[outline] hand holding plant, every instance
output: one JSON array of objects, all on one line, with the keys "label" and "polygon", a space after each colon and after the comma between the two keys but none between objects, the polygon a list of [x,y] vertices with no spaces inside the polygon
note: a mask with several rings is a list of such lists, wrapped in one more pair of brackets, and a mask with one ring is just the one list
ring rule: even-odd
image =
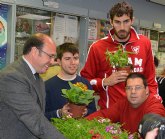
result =
[{"label": "hand holding plant", "polygon": [[63,96],[68,99],[69,103],[68,105],[70,109],[69,108],[69,112],[72,114],[70,116],[73,118],[80,118],[84,116],[87,112],[87,110],[86,106],[92,101],[93,101],[94,97],[93,93],[95,92],[92,90],[88,90],[87,86],[84,84],[80,82],[75,83],[77,84],[73,84],[70,82],[69,81],[70,89],[62,89]]}]

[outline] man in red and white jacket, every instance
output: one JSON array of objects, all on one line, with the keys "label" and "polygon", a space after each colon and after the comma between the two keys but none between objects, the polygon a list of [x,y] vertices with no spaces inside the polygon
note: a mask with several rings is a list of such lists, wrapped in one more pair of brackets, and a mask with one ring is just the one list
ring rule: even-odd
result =
[{"label": "man in red and white jacket", "polygon": [[160,99],[159,95],[157,93],[157,83],[155,79],[155,69],[152,52],[150,40],[146,37],[142,35],[138,35],[132,26],[133,22],[133,9],[129,4],[125,2],[115,4],[110,11],[110,20],[112,28],[109,32],[108,36],[92,44],[90,47],[85,65],[79,74],[84,77],[88,79],[93,87],[93,88],[100,96],[98,103],[101,109],[107,108],[120,99],[125,98],[126,94],[125,93],[125,81],[128,75],[127,71],[116,71],[114,66],[112,68],[106,58],[105,52],[108,50],[112,52],[118,50],[117,46],[120,44],[123,48],[123,51],[133,52],[135,54],[129,54],[129,63],[133,65],[133,72],[138,72],[143,74],[147,79],[148,84],[150,91],[150,93]]}]

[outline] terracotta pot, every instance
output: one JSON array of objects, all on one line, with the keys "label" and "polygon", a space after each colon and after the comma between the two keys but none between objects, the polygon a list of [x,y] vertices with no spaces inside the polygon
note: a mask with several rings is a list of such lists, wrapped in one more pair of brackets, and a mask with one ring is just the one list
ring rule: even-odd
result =
[{"label": "terracotta pot", "polygon": [[123,70],[128,72],[126,73],[130,74],[132,71],[132,67],[131,66],[127,66],[125,67],[119,67],[115,68],[118,70],[116,71],[122,71]]},{"label": "terracotta pot", "polygon": [[72,103],[69,103],[68,105],[70,108],[69,112],[73,114],[72,117],[75,118],[81,118],[83,115],[84,110],[86,107],[86,105],[80,105]]}]

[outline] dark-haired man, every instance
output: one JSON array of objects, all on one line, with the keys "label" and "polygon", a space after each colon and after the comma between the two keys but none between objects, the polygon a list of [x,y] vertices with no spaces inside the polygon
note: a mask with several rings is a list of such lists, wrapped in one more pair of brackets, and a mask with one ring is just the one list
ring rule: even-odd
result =
[{"label": "dark-haired man", "polygon": [[123,125],[122,127],[132,133],[137,132],[138,132],[138,127],[140,122],[145,114],[149,113],[153,113],[165,116],[165,109],[159,100],[149,93],[149,89],[148,87],[146,78],[142,74],[138,73],[132,73],[127,77],[126,82],[126,84],[125,89],[127,98],[120,100],[114,104],[109,108],[108,109],[100,110],[88,116],[87,119],[93,119],[97,117],[101,117],[108,118],[114,122],[119,122]]},{"label": "dark-haired man", "polygon": [[154,65],[152,52],[150,40],[146,37],[138,34],[132,26],[134,21],[133,14],[133,8],[127,2],[121,2],[116,4],[111,8],[110,13],[110,22],[112,26],[109,32],[108,36],[92,44],[89,50],[86,62],[84,67],[81,72],[81,75],[89,80],[95,91],[99,93],[100,98],[98,103],[101,109],[108,108],[119,100],[125,98],[126,95],[124,89],[126,79],[129,74],[125,71],[116,71],[116,67],[112,67],[106,59],[105,52],[108,50],[114,53],[118,48],[116,46],[121,45],[124,51],[133,52],[135,54],[129,54],[129,64],[132,64],[134,72],[139,72],[145,75],[147,79],[149,89],[151,94],[156,96],[156,97],[160,98],[157,92],[157,84],[155,80],[155,69]]},{"label": "dark-haired man", "polygon": [[[69,81],[73,83],[81,82],[85,84],[88,88],[88,89],[92,90],[92,87],[89,82],[85,78],[81,77],[77,74],[77,72],[79,65],[79,51],[77,45],[76,45],[72,43],[65,43],[57,47],[57,61],[59,64],[61,68],[61,70],[57,75],[46,81],[45,85],[46,87],[46,115],[49,120],[54,117],[62,118],[64,116],[72,115],[72,113],[70,113],[68,105],[68,100],[62,96],[62,89],[69,89],[70,87],[68,83]],[[87,107],[83,112],[82,110],[83,115],[81,116],[86,116],[96,111],[96,109],[94,99]]]}]

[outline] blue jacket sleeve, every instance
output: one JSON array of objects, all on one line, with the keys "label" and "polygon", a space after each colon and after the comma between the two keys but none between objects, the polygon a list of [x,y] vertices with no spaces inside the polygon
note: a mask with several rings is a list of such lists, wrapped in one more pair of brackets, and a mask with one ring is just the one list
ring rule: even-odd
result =
[{"label": "blue jacket sleeve", "polygon": [[49,121],[50,120],[51,120],[52,117],[57,118],[58,118],[57,114],[57,110],[56,109],[52,110],[53,108],[52,107],[51,100],[50,100],[52,96],[51,94],[51,90],[50,92],[47,88],[46,91],[46,100],[45,111],[45,115]]},{"label": "blue jacket sleeve", "polygon": [[53,110],[55,111],[45,112],[45,115],[50,122],[52,117],[54,118],[58,118],[57,115],[57,110]]},{"label": "blue jacket sleeve", "polygon": [[95,100],[93,100],[87,107],[87,109],[88,111],[86,116],[96,111],[96,109]]},{"label": "blue jacket sleeve", "polygon": [[[87,109],[88,111],[86,116],[96,111],[95,99],[92,99],[94,100],[90,103],[89,104],[87,107]],[[90,85],[89,81],[86,80],[86,84],[88,87],[88,89],[93,90],[92,86]]]}]

